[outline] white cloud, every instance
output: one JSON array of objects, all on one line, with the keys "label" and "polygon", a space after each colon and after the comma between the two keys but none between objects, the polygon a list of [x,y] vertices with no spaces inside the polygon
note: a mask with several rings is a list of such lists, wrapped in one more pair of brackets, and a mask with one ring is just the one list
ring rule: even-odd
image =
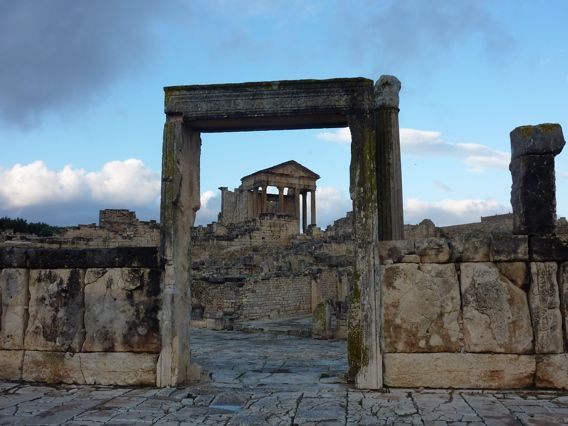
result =
[{"label": "white cloud", "polygon": [[[0,168],[0,215],[28,217],[33,214],[33,220],[39,220],[54,224],[74,224],[87,222],[97,215],[100,208],[127,208],[132,209],[141,208],[157,218],[160,192],[160,175],[147,168],[141,160],[130,159],[122,161],[112,161],[104,164],[100,171],[88,172],[82,169],[67,165],[58,171],[50,169],[43,161],[36,161],[25,165],[17,164],[8,169]],[[87,216],[86,210],[92,210]]]},{"label": "white cloud", "polygon": [[[481,144],[461,143],[454,143],[445,141],[442,136],[442,132],[405,128],[401,128],[400,133],[401,149],[402,153],[409,155],[425,155],[438,156],[442,155],[456,158],[466,163],[469,167],[468,172],[481,172],[487,169],[507,169],[510,161],[510,154],[506,152],[496,150],[487,146]],[[319,133],[316,137],[319,139],[334,142],[348,144],[351,142],[351,136],[348,128],[342,128],[332,131]]]},{"label": "white cloud", "polygon": [[351,144],[351,134],[349,128],[341,128],[331,131],[323,132],[316,135],[317,139],[334,142],[342,144]]},{"label": "white cloud", "polygon": [[221,202],[220,198],[220,193],[211,190],[207,190],[200,195],[200,209],[197,211],[195,225],[206,225],[213,222],[218,220],[218,215],[220,211],[220,206]]},{"label": "white cloud", "polygon": [[86,181],[90,188],[93,199],[100,201],[121,202],[133,205],[140,205],[155,199],[160,196],[160,178],[156,173],[146,168],[142,161],[137,159],[130,159],[123,161],[112,161],[105,164],[101,171],[88,173],[86,176]]},{"label": "white cloud", "polygon": [[414,198],[407,199],[404,207],[405,223],[413,224],[418,223],[424,219],[428,218],[432,220],[436,225],[441,226],[475,222],[479,221],[481,216],[485,216],[510,212],[510,208],[493,199],[479,200],[481,199],[446,199],[435,202],[424,201]]},{"label": "white cloud", "polygon": [[347,212],[352,210],[352,203],[348,194],[336,187],[324,187],[318,187],[316,193],[317,225],[323,228],[330,224],[334,221],[345,216]]}]

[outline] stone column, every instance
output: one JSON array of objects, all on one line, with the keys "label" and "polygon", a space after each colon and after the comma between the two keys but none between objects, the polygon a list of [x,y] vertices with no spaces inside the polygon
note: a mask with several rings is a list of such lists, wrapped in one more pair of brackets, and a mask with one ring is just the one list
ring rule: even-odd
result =
[{"label": "stone column", "polygon": [[267,186],[262,186],[262,194],[261,209],[261,213],[266,213],[267,211]]},{"label": "stone column", "polygon": [[251,213],[247,219],[250,219],[256,217],[258,213],[258,199],[257,188],[253,188],[253,189],[249,191],[249,193],[252,199],[252,204]]},{"label": "stone column", "polygon": [[375,105],[376,149],[379,219],[379,240],[400,240],[404,238],[403,227],[403,210],[399,124],[398,118],[399,108],[399,93],[401,86],[400,82],[395,76],[382,75],[375,85]]},{"label": "stone column", "polygon": [[534,126],[519,126],[510,133],[511,147],[511,161],[509,167],[512,177],[511,201],[513,212],[513,234],[541,235],[555,233],[556,217],[555,173],[554,157],[561,152],[565,144],[561,126],[557,124],[542,124]]},{"label": "stone column", "polygon": [[295,212],[295,216],[298,222],[298,232],[300,232],[300,198],[299,200],[300,195],[299,190],[298,188],[294,188],[294,192]]},{"label": "stone column", "polygon": [[278,209],[278,213],[284,214],[283,213],[285,212],[284,205],[284,187],[279,186],[278,189],[279,194]]},{"label": "stone column", "polygon": [[189,329],[191,305],[190,280],[191,263],[190,236],[196,213],[200,206],[200,192],[199,188],[201,139],[199,132],[185,127],[182,115],[168,115],[164,130],[160,219],[161,227],[160,256],[163,263],[160,321],[161,349],[157,366],[157,387],[177,386],[186,383],[191,379],[189,340]]},{"label": "stone column", "polygon": [[311,221],[312,222],[310,222],[312,226],[316,226],[316,199],[315,195],[316,193],[314,188],[312,191],[311,189],[311,218],[310,216]]},{"label": "stone column", "polygon": [[304,190],[301,194],[302,196],[302,230],[305,234],[307,227],[307,194]]},{"label": "stone column", "polygon": [[378,202],[377,189],[375,120],[374,113],[349,116],[349,126],[352,137],[350,173],[350,191],[353,202],[353,226],[354,266],[352,288],[350,292],[347,321],[348,329],[347,345],[348,351],[349,375],[355,382],[357,388],[378,389],[383,385],[381,342],[382,329],[381,308],[382,295],[381,278],[381,266],[379,261]]},{"label": "stone column", "polygon": [[228,187],[221,187],[217,188],[221,191],[221,211],[219,217],[219,222],[223,223],[223,214],[225,207],[225,198],[226,192],[228,189]]}]

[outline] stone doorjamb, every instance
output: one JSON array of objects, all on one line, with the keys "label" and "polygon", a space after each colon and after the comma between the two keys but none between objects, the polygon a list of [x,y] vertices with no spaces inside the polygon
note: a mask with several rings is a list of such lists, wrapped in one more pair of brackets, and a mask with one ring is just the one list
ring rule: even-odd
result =
[{"label": "stone doorjamb", "polygon": [[[189,324],[191,301],[190,274],[190,230],[199,206],[200,149],[202,132],[218,132],[343,127],[348,126],[351,132],[350,194],[353,201],[353,224],[356,253],[354,280],[351,287],[348,333],[348,357],[351,375],[359,388],[382,388],[382,361],[380,344],[381,312],[380,270],[378,252],[379,234],[388,235],[389,230],[379,231],[379,222],[393,224],[396,218],[379,219],[378,199],[385,205],[380,214],[392,215],[393,207],[392,194],[401,194],[400,190],[387,191],[380,186],[400,183],[400,168],[383,170],[389,178],[382,182],[377,182],[377,162],[384,168],[392,164],[392,159],[377,159],[377,143],[386,144],[384,134],[394,135],[398,142],[398,128],[380,133],[376,130],[377,123],[395,123],[394,119],[379,119],[384,103],[377,103],[373,81],[362,78],[307,80],[165,87],[166,122],[164,130],[161,207],[161,256],[165,268],[162,281],[162,307],[160,320],[162,347],[157,368],[157,386],[176,386],[194,379],[190,362]],[[388,113],[398,113],[398,89],[396,111],[391,108]],[[389,81],[398,81],[394,77],[382,76]],[[392,153],[393,149],[383,150]]]}]

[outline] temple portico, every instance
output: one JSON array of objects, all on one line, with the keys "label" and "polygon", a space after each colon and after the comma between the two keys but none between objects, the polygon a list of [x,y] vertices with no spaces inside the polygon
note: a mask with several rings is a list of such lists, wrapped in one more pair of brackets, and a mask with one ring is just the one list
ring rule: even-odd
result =
[{"label": "temple portico", "polygon": [[[291,216],[298,220],[298,228],[305,232],[308,225],[316,226],[316,181],[321,177],[295,161],[290,161],[265,169],[261,170],[241,178],[241,185],[233,191],[229,191],[226,187],[221,187],[222,197],[221,213],[218,220],[223,223],[237,223],[252,219],[267,213]],[[268,188],[276,188],[277,194],[270,193]],[[310,207],[308,220],[308,193]]]}]

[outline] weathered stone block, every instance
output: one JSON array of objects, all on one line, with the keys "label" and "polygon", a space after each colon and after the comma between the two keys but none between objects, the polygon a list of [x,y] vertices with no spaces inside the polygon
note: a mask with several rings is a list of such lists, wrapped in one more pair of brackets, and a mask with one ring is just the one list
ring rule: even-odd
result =
[{"label": "weathered stone block", "polygon": [[47,350],[76,352],[80,350],[84,338],[83,319],[83,272],[78,269],[57,269],[53,270],[34,270],[30,271],[29,290],[30,294],[29,307],[29,319],[24,342],[26,350]]},{"label": "weathered stone block", "polygon": [[559,124],[547,123],[534,126],[521,126],[516,128],[510,132],[511,150],[511,159],[526,155],[541,155],[545,154],[552,155],[558,155],[562,150],[565,144],[562,128]]},{"label": "weathered stone block", "polygon": [[555,231],[556,219],[556,194],[555,189],[556,185],[554,163],[554,155],[527,155],[513,159],[508,167],[512,175],[511,202],[513,210],[513,234],[541,235],[551,234]]},{"label": "weathered stone block", "polygon": [[500,274],[507,278],[512,284],[528,293],[530,284],[527,263],[523,262],[499,262],[495,264],[499,270]]},{"label": "weathered stone block", "polygon": [[560,389],[568,389],[568,354],[562,353],[563,354],[539,355],[536,358],[536,368],[535,385],[538,387]]},{"label": "weathered stone block", "polygon": [[568,347],[568,262],[563,262],[565,263],[560,264],[559,283],[560,305],[561,312],[563,320],[563,326],[565,347]]},{"label": "weathered stone block", "polygon": [[446,263],[450,261],[451,254],[447,240],[443,238],[428,238],[424,239],[419,239],[415,240],[415,253],[420,256],[422,263]]},{"label": "weathered stone block", "polygon": [[390,241],[379,241],[379,257],[382,264],[390,260],[395,263],[399,263],[406,256],[415,254],[415,249],[414,240],[394,240]]},{"label": "weathered stone block", "polygon": [[12,247],[14,248],[6,248],[2,247],[4,248],[0,248],[0,269],[7,268],[26,268],[26,249],[24,248]]},{"label": "weathered stone block", "polygon": [[38,351],[25,351],[22,379],[26,381],[35,381],[49,383],[65,383],[111,385],[156,385],[156,366],[158,355],[154,354],[136,353],[73,353]]},{"label": "weathered stone block", "polygon": [[465,235],[457,236],[449,240],[448,241],[451,252],[451,258],[453,262],[487,262],[490,258],[490,250],[491,240],[488,235],[479,235],[467,234]]},{"label": "weathered stone block", "polygon": [[0,350],[0,380],[21,380],[22,376],[22,366],[24,351],[20,350]]},{"label": "weathered stone block", "polygon": [[25,269],[3,269],[0,273],[0,349],[23,349],[25,329],[27,321],[28,293],[28,286],[29,272]]},{"label": "weathered stone block", "polygon": [[530,240],[530,252],[532,261],[564,261],[568,259],[568,236],[564,235],[558,236],[533,236]]},{"label": "weathered stone block", "polygon": [[159,268],[160,264],[157,247],[115,247],[113,248],[66,249],[55,249],[49,248],[27,249],[26,254],[30,268],[37,269],[62,269],[83,268],[87,266],[94,268],[146,267],[147,268]]},{"label": "weathered stone block", "polygon": [[517,353],[521,354],[533,352],[533,334],[526,293],[514,285],[504,276],[500,273],[498,268],[492,263],[462,263],[461,267],[461,286],[463,309],[463,330],[466,352],[475,352]]},{"label": "weathered stone block", "polygon": [[556,276],[557,274],[557,264],[553,262],[546,262],[538,263],[530,262],[531,284],[529,294],[529,305],[532,318],[535,341],[535,351],[537,354],[548,353],[560,353],[564,351],[562,326],[562,318],[560,310],[560,304],[559,289]]},{"label": "weathered stone block", "polygon": [[83,352],[158,352],[160,348],[159,323],[158,319],[160,284],[160,270],[129,268],[113,268],[111,269],[87,269],[85,276],[85,340],[82,348]]},{"label": "weathered stone block", "polygon": [[396,264],[385,267],[383,279],[384,340],[386,352],[446,352],[459,351],[460,327],[459,328],[460,303],[459,286],[456,272],[453,264],[438,265],[434,264],[419,265],[415,264]]},{"label": "weathered stone block", "polygon": [[384,384],[391,387],[465,388],[480,388],[499,389],[524,388],[532,385],[535,372],[535,359],[533,355],[489,354],[453,353],[403,354],[386,353],[384,357]]},{"label": "weathered stone block", "polygon": [[503,261],[529,261],[529,254],[528,235],[493,234],[491,238],[490,260],[494,262]]}]

